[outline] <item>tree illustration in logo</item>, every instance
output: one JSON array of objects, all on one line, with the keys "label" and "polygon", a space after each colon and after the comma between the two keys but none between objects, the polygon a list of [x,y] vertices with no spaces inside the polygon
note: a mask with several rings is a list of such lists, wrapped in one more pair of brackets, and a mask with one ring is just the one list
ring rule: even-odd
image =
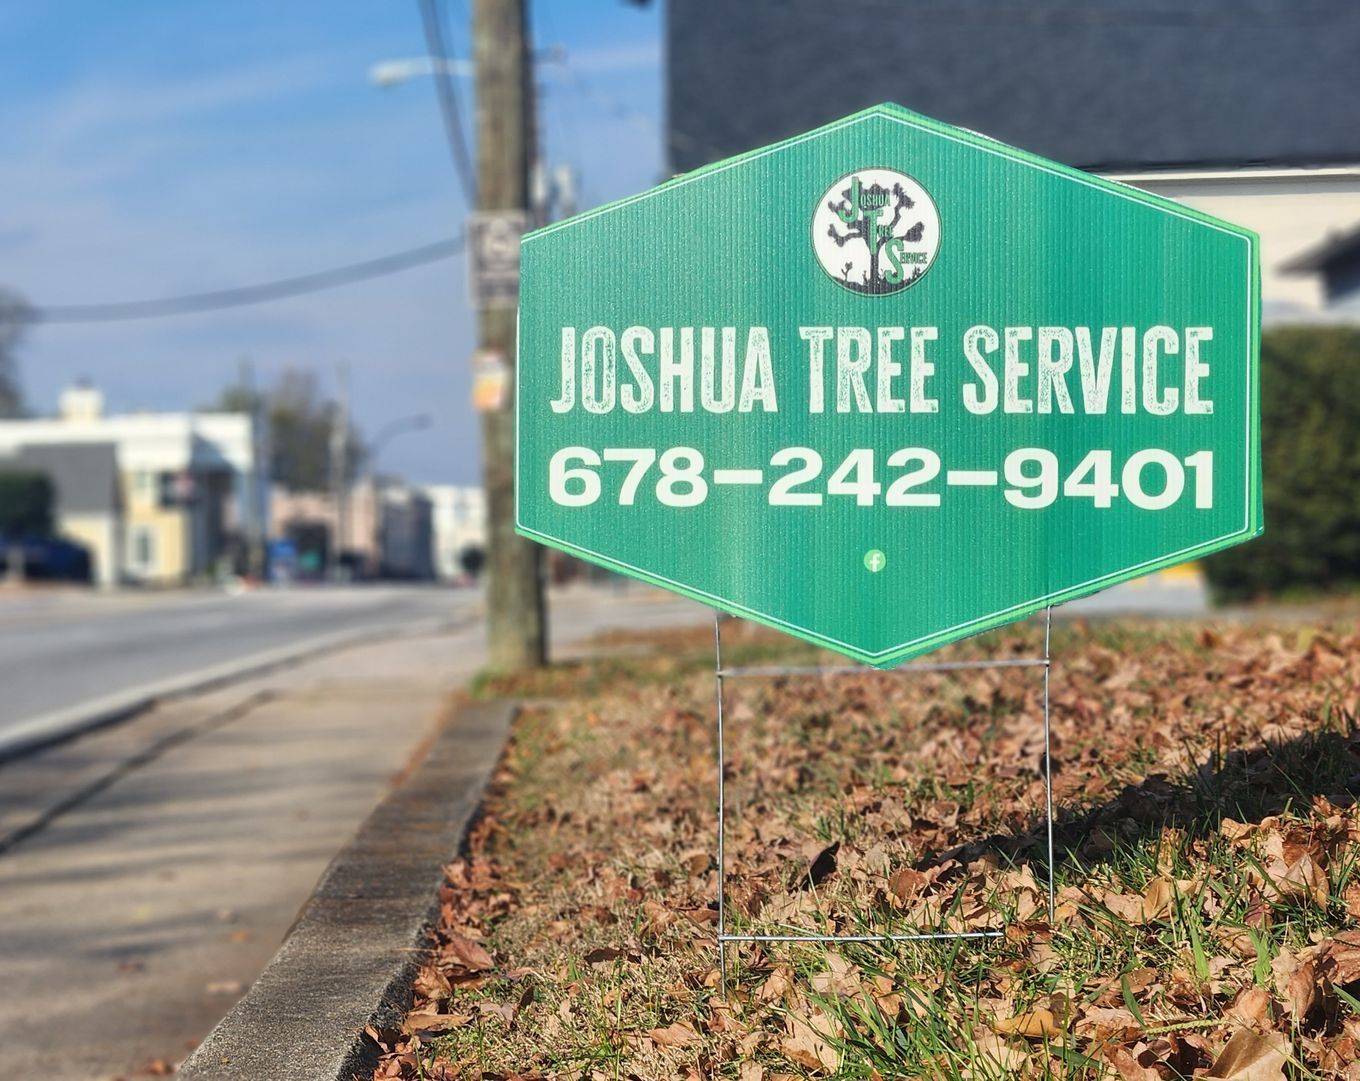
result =
[{"label": "tree illustration in logo", "polygon": [[[924,219],[907,226],[904,218],[917,204],[900,182],[893,183],[891,190],[878,182],[865,186],[860,175],[852,175],[848,186],[825,204],[835,216],[826,233],[838,248],[862,244],[867,248],[869,261],[857,279],[851,275],[858,260],[848,258],[840,269],[839,282],[849,289],[866,294],[882,294],[895,292],[915,282],[924,272],[925,267],[907,248],[923,241],[926,225]],[[837,230],[836,221],[844,224],[844,230]]]}]

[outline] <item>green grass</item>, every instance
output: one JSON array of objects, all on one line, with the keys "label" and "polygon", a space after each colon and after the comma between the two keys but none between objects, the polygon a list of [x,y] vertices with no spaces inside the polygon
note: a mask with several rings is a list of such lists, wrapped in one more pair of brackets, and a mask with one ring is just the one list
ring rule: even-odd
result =
[{"label": "green grass", "polygon": [[[1153,1053],[1165,1078],[1204,1070],[1233,1027],[1225,1012],[1241,990],[1258,985],[1275,999],[1277,1027],[1293,1047],[1290,1079],[1334,1077],[1317,1057],[1340,1042],[1360,988],[1330,990],[1327,1018],[1294,1018],[1285,1011],[1272,966],[1352,925],[1346,895],[1360,884],[1360,845],[1333,837],[1338,819],[1360,833],[1348,803],[1360,770],[1355,730],[1356,664],[1309,667],[1317,630],[1226,629],[1212,642],[1190,627],[1055,627],[1054,717],[1059,919],[1048,927],[1036,676],[858,677],[837,681],[754,680],[729,696],[729,930],[871,934],[947,926],[1010,927],[1004,938],[979,942],[729,947],[728,1002],[718,1002],[711,911],[717,876],[687,863],[713,846],[712,639],[701,633],[656,635],[653,653],[611,652],[514,680],[486,678],[477,691],[542,700],[523,714],[463,869],[452,878],[454,931],[482,936],[498,962],[494,972],[456,986],[450,1008],[475,1020],[417,1047],[429,1076],[702,1077],[805,1076],[812,1070],[788,1050],[790,1016],[822,1018],[841,1078],[1116,1078],[1092,1018],[1125,1009],[1135,1034],[1109,1044]],[[1326,904],[1269,890],[1271,843],[1326,834]],[[730,664],[826,659],[756,630],[736,626],[723,644]],[[889,872],[943,868],[935,910],[893,900]],[[1034,626],[963,642],[949,656],[1021,655],[1037,645]],[[1140,925],[1111,910],[1104,898],[1138,896],[1172,882],[1169,910]],[[1009,1018],[1059,1002],[1057,1038],[997,1035]],[[810,855],[839,843],[836,873],[807,889]],[[688,1020],[695,1042],[667,1048],[649,1033]],[[1225,818],[1253,826],[1251,836],[1234,842],[1223,830]],[[787,969],[793,978],[785,995],[761,997]],[[491,1009],[522,1003],[513,1023]],[[600,949],[625,951],[621,959],[589,960]]]}]

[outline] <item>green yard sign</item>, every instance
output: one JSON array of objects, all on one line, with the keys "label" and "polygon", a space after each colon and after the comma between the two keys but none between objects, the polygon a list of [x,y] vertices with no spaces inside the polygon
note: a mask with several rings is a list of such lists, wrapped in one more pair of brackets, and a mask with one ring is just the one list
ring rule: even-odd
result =
[{"label": "green yard sign", "polygon": [[523,241],[517,397],[517,529],[543,543],[881,667],[1044,608],[1234,544],[1261,533],[1257,387],[1259,292],[1256,235],[1182,206],[886,104],[528,234]]}]

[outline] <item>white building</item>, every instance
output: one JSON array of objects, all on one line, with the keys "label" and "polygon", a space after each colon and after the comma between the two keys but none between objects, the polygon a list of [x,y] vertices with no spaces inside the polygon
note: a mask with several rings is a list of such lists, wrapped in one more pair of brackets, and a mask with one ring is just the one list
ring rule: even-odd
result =
[{"label": "white building", "polygon": [[0,421],[0,459],[15,458],[18,465],[53,460],[57,448],[106,448],[112,455],[115,490],[107,500],[77,490],[77,481],[53,468],[59,531],[90,548],[94,579],[103,584],[122,582],[177,584],[211,572],[225,551],[228,527],[253,520],[255,441],[251,418],[243,414],[199,413],[104,415],[102,394],[91,387],[77,387],[61,394],[59,417]]},{"label": "white building", "polygon": [[484,552],[486,544],[486,506],[484,490],[479,487],[462,487],[450,485],[426,485],[421,489],[432,504],[435,572],[440,579],[447,580],[457,579],[464,575],[463,556],[470,549]]},{"label": "white building", "polygon": [[1234,169],[1155,169],[1107,174],[1111,177],[1253,230],[1259,234],[1262,283],[1262,317],[1265,324],[1360,320],[1360,281],[1347,281],[1343,272],[1360,257],[1360,237],[1353,232],[1360,227],[1360,164],[1325,167],[1242,167]]}]

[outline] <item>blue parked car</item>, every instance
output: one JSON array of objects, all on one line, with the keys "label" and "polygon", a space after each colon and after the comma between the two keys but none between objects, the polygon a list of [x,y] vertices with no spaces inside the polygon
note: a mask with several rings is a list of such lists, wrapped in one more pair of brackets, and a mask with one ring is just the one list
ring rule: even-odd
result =
[{"label": "blue parked car", "polygon": [[59,537],[31,537],[9,538],[0,536],[0,578],[9,574],[9,558],[15,547],[22,548],[23,574],[26,580],[90,582],[91,578],[91,562],[88,550],[83,546]]}]

